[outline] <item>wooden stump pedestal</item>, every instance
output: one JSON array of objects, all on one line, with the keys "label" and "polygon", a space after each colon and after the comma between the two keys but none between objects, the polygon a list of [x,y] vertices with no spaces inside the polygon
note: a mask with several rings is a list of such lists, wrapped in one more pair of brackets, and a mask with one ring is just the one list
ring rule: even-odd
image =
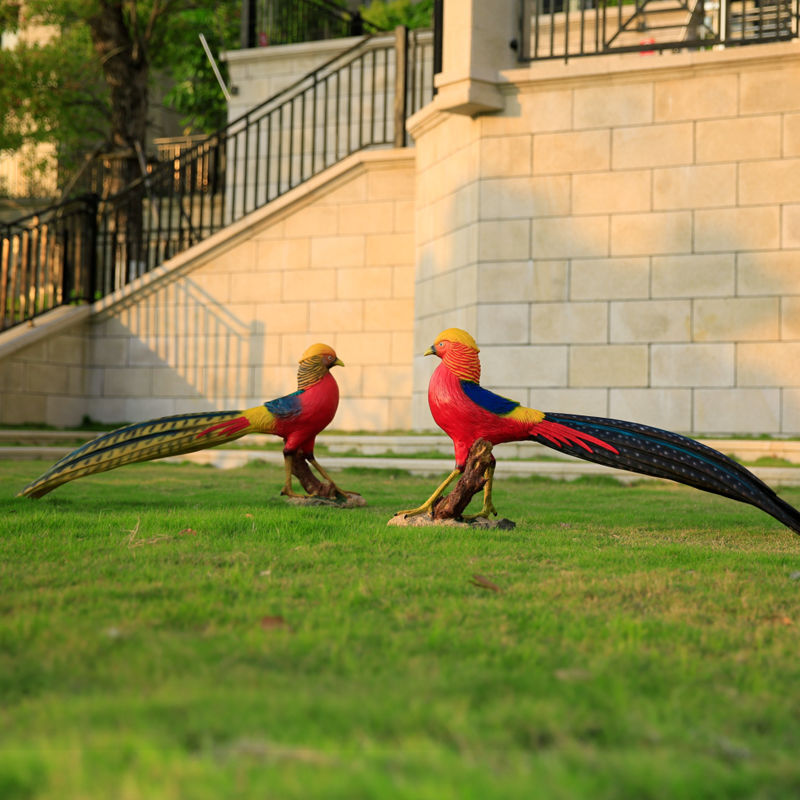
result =
[{"label": "wooden stump pedestal", "polygon": [[472,446],[469,452],[464,470],[453,489],[444,497],[440,498],[435,502],[431,511],[431,515],[434,520],[459,519],[474,495],[483,489],[487,481],[486,474],[489,468],[493,463],[492,444],[485,439],[478,439]]}]

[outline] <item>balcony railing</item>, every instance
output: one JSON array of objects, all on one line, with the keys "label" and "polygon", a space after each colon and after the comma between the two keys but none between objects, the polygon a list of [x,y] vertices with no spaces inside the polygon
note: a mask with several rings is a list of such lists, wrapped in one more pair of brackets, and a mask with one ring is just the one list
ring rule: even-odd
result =
[{"label": "balcony railing", "polygon": [[725,46],[737,46],[786,40],[798,37],[800,0],[633,0],[521,0],[520,34],[517,45],[520,61],[572,58],[603,54],[633,52],[650,53],[669,50],[698,49]]}]

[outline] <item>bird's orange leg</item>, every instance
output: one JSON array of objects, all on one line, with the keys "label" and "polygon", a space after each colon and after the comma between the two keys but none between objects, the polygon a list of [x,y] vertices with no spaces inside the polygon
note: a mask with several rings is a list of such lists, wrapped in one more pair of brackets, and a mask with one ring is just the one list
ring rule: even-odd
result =
[{"label": "bird's orange leg", "polygon": [[301,495],[294,492],[292,486],[292,455],[284,453],[285,477],[285,482],[280,494],[284,496],[293,497],[304,497],[307,495]]},{"label": "bird's orange leg", "polygon": [[497,512],[494,506],[492,499],[493,476],[495,469],[495,463],[493,458],[492,464],[486,470],[485,474],[486,478],[486,482],[484,486],[483,499],[483,505],[481,511],[475,514],[469,515],[462,515],[463,520],[471,520],[482,517],[487,519],[491,515],[497,516]]},{"label": "bird's orange leg", "polygon": [[346,497],[347,493],[339,488],[330,476],[315,459],[312,454],[306,457],[306,459],[333,488],[337,493],[345,497]]},{"label": "bird's orange leg", "polygon": [[455,478],[461,474],[460,468],[455,468],[450,474],[437,488],[427,501],[417,508],[406,510],[396,512],[394,516],[412,516],[429,512],[436,501]]}]

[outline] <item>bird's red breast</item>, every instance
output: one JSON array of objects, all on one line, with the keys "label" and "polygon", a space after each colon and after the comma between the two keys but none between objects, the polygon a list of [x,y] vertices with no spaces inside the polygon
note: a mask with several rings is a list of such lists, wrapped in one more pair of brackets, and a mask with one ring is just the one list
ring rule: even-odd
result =
[{"label": "bird's red breast", "polygon": [[454,442],[456,464],[464,465],[471,445],[479,438],[483,438],[495,444],[523,439],[527,438],[534,420],[530,419],[499,415],[478,405],[465,394],[461,379],[442,361],[434,372],[429,383],[428,396],[429,404],[434,420]]},{"label": "bird's red breast", "polygon": [[313,452],[315,436],[328,426],[335,416],[339,400],[339,388],[332,375],[328,371],[322,378],[300,393],[300,414],[276,419],[274,432],[285,439],[285,450],[299,449],[307,453]]}]

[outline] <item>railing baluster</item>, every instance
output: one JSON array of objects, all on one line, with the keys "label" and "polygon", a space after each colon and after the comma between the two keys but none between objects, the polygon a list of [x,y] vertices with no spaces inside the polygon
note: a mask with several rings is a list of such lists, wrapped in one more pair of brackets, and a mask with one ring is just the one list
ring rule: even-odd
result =
[{"label": "railing baluster", "polygon": [[31,231],[29,230],[24,233],[22,241],[21,254],[21,265],[19,286],[17,291],[19,307],[19,317],[20,321],[28,319],[28,297],[30,278],[30,245]]},{"label": "railing baluster", "polygon": [[10,233],[4,235],[0,244],[0,331],[4,330],[7,324],[8,310],[8,282],[12,271],[11,256],[12,239]]},{"label": "railing baluster", "polygon": [[300,145],[299,168],[299,181],[302,182],[307,179],[306,168],[306,154],[307,150],[306,145],[307,132],[306,127],[306,93],[305,91],[300,94],[301,105],[300,108]]},{"label": "railing baluster", "polygon": [[244,128],[244,153],[243,168],[242,185],[243,213],[248,213],[247,201],[248,185],[248,181],[250,166],[250,142],[251,124],[249,119]]},{"label": "railing baluster", "polygon": [[290,101],[289,110],[289,142],[288,165],[288,188],[291,188],[295,185],[293,180],[294,166],[293,162],[294,154],[295,119],[295,100],[294,98]]},{"label": "railing baluster", "polygon": [[405,26],[397,26],[395,33],[395,72],[393,118],[394,132],[393,130],[394,146],[398,148],[405,146],[405,122],[407,115],[406,91],[407,81],[407,60],[409,39],[408,30]]},{"label": "railing baluster", "polygon": [[312,126],[311,161],[311,173],[316,175],[316,166],[317,160],[316,156],[317,150],[317,114],[318,94],[317,90],[318,84],[315,78],[312,84]]},{"label": "railing baluster", "polygon": [[266,127],[267,146],[266,161],[266,173],[265,177],[266,185],[266,201],[268,202],[272,199],[271,188],[272,160],[273,157],[272,152],[273,139],[272,134],[272,115],[268,114],[265,119]]},{"label": "railing baluster", "polygon": [[283,134],[284,130],[283,125],[283,115],[284,107],[282,104],[278,110],[278,126],[277,143],[277,174],[276,178],[277,192],[278,195],[282,193],[282,178],[283,144]]},{"label": "railing baluster", "polygon": [[370,144],[374,143],[375,137],[375,128],[377,112],[376,93],[377,69],[377,50],[371,51],[372,60],[371,83],[371,121],[369,142]]},{"label": "railing baluster", "polygon": [[348,77],[347,82],[347,127],[346,134],[347,144],[346,149],[348,153],[353,152],[352,129],[352,108],[353,86],[353,80],[352,61],[347,66],[347,73]]},{"label": "railing baluster", "polygon": [[383,99],[383,127],[381,143],[389,143],[388,135],[389,111],[390,105],[388,101],[391,84],[389,73],[389,61],[392,48],[384,48],[384,67],[383,74],[384,82],[382,95]]},{"label": "railing baluster", "polygon": [[260,160],[261,138],[260,134],[261,126],[261,119],[255,120],[255,148],[253,172],[253,185],[254,207],[258,207],[262,204],[259,202],[260,186],[259,180]]},{"label": "railing baluster", "polygon": [[12,258],[14,266],[12,270],[9,282],[8,301],[10,307],[9,312],[11,324],[23,321],[18,318],[18,307],[17,294],[22,266],[22,262],[20,254],[22,248],[21,239],[25,232],[21,231],[13,237],[13,245]]},{"label": "railing baluster", "polygon": [[364,53],[359,58],[360,68],[359,91],[359,141],[358,146],[360,150],[364,145],[364,122],[365,118],[364,111],[364,103],[365,93],[364,89],[365,77],[365,63],[366,61]]},{"label": "railing baluster", "polygon": [[237,192],[238,175],[241,168],[240,162],[238,157],[239,147],[239,131],[236,131],[232,136],[233,152],[232,157],[229,159],[231,179],[229,208],[230,220],[225,219],[224,224],[232,221],[237,218],[238,201]]},{"label": "railing baluster", "polygon": [[323,112],[322,129],[322,135],[323,139],[322,144],[322,160],[323,170],[327,165],[327,140],[328,118],[328,82],[326,77],[323,85],[324,87]]},{"label": "railing baluster", "polygon": [[334,160],[337,161],[340,159],[340,99],[341,93],[340,72],[336,71],[334,74],[336,85],[334,97],[334,106],[335,110],[334,115]]}]

